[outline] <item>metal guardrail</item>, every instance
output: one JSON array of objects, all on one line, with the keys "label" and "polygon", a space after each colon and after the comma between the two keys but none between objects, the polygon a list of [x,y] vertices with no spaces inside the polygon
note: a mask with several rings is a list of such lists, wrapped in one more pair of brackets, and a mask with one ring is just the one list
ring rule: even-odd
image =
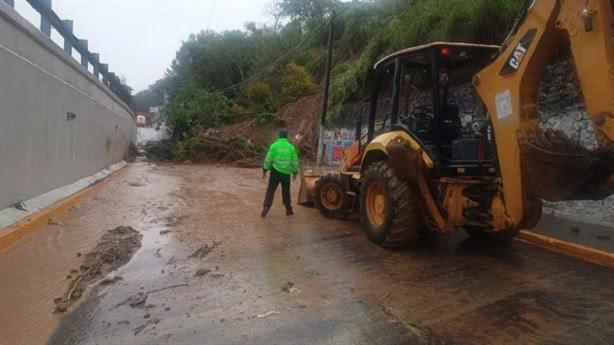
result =
[{"label": "metal guardrail", "polygon": [[[53,28],[64,38],[64,51],[72,57],[72,49],[74,49],[81,55],[81,65],[87,69],[90,64],[93,66],[93,75],[98,81],[102,75],[102,83],[107,87],[135,112],[135,105],[129,87],[121,83],[120,78],[110,71],[108,64],[100,63],[100,54],[89,51],[88,46],[88,40],[80,39],[73,34],[73,20],[63,20],[52,10],[52,0],[25,0],[41,15],[40,30],[49,37],[51,36],[51,28]],[[14,9],[15,0],[2,0]]]}]

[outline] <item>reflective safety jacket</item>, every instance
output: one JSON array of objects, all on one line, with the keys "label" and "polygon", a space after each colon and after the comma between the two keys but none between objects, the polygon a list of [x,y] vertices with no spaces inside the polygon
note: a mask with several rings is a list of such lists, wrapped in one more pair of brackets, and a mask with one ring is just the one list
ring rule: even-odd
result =
[{"label": "reflective safety jacket", "polygon": [[267,153],[263,166],[263,171],[268,171],[272,168],[281,173],[288,175],[293,174],[297,174],[299,169],[299,163],[295,148],[286,138],[279,138],[271,145]]}]

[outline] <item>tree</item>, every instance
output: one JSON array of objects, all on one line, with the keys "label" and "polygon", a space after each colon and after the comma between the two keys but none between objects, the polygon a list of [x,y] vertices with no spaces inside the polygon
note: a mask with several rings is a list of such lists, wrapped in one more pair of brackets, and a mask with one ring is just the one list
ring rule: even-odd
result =
[{"label": "tree", "polygon": [[282,13],[293,19],[297,19],[305,23],[314,22],[318,25],[324,23],[326,17],[332,14],[340,5],[340,1],[336,0],[282,0],[279,5],[283,12]]},{"label": "tree", "polygon": [[281,29],[282,25],[282,21],[285,16],[284,11],[281,5],[281,1],[277,0],[273,0],[267,5],[264,11],[264,14],[271,18],[271,22],[272,28],[273,33],[278,34]]},{"label": "tree", "polygon": [[208,91],[204,89],[195,87],[192,85],[188,85],[181,88],[176,97],[169,103],[165,109],[167,117],[167,122],[172,134],[173,139],[181,140],[195,136],[199,131],[217,127],[221,124],[228,118],[233,103],[219,91]]},{"label": "tree", "polygon": [[153,94],[148,88],[144,90],[140,91],[133,96],[133,100],[134,100],[137,112],[148,112],[150,107],[154,106],[155,102]]}]

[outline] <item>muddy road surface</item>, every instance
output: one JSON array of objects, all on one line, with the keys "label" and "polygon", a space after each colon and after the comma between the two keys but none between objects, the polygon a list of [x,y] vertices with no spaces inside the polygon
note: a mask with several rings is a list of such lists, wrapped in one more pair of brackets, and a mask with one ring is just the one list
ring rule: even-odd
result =
[{"label": "muddy road surface", "polygon": [[[614,336],[614,271],[515,241],[511,245],[494,247],[471,241],[461,233],[409,251],[386,251],[369,242],[358,223],[323,219],[315,209],[295,206],[295,216],[285,216],[278,191],[273,209],[265,220],[258,217],[266,184],[259,170],[193,165],[157,165],[141,162],[130,165],[109,183],[44,228],[0,253],[0,344],[44,343],[53,344],[154,344],[171,343],[194,344],[323,344],[482,344],[486,343],[559,344],[610,344]],[[85,254],[93,250],[105,232],[120,226],[131,227],[141,233],[140,245],[129,262],[88,285],[66,312],[54,313],[54,299],[63,296],[71,285],[70,272],[83,264]],[[298,183],[293,184],[293,196],[298,192]]]}]

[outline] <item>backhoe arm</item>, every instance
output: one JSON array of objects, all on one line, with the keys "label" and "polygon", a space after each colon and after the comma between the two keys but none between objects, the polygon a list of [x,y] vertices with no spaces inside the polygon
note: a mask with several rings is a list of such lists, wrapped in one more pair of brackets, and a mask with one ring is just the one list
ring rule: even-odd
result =
[{"label": "backhoe arm", "polygon": [[[507,228],[534,227],[541,215],[541,200],[599,199],[611,195],[614,191],[614,47],[612,29],[614,18],[610,0],[535,0],[529,8],[524,20],[510,39],[503,52],[494,62],[475,77],[474,84],[489,112],[493,126],[502,183],[499,202],[493,205],[492,212],[500,226]],[[538,125],[538,90],[540,79],[555,48],[566,36],[569,40],[573,58],[586,104],[586,109],[595,131],[599,150],[589,152],[561,138],[541,131]]]}]

